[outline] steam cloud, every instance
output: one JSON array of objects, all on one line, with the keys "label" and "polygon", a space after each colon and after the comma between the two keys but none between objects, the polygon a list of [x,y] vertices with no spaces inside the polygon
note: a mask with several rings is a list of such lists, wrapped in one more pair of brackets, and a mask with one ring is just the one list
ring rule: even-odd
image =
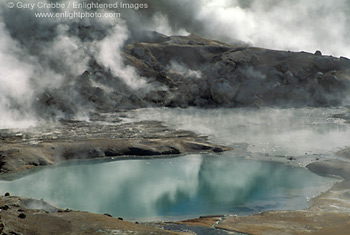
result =
[{"label": "steam cloud", "polygon": [[172,22],[171,27],[175,30],[179,30],[197,33],[209,38],[230,42],[237,40],[248,42],[255,46],[263,47],[272,49],[291,50],[299,51],[304,50],[312,52],[316,50],[321,50],[326,54],[330,54],[336,56],[350,56],[350,47],[347,42],[350,35],[348,26],[350,22],[349,14],[350,12],[350,5],[348,1],[344,0],[340,0],[335,2],[324,0],[309,0],[305,1],[299,0],[294,1],[288,0],[266,0],[262,1],[254,0],[225,0],[221,1],[205,0],[198,0],[189,2],[184,0],[178,1],[158,1],[161,3],[149,3],[153,6]]},{"label": "steam cloud", "polygon": [[[85,100],[95,100],[92,96],[82,97],[81,93],[105,93],[107,97],[124,97],[137,93],[142,97],[146,90],[154,89],[155,85],[137,73],[136,69],[125,64],[122,58],[123,48],[127,42],[131,42],[143,37],[143,30],[153,30],[167,35],[196,33],[206,37],[232,43],[241,40],[256,46],[277,49],[314,51],[318,49],[327,54],[350,56],[350,46],[347,42],[349,20],[350,4],[345,0],[332,1],[322,0],[295,1],[283,0],[268,0],[264,1],[252,0],[233,0],[229,1],[197,0],[189,2],[184,0],[172,1],[161,0],[157,1],[143,0],[149,5],[148,9],[130,10],[115,9],[123,14],[121,18],[86,18],[82,19],[54,18],[36,18],[30,9],[9,8],[6,1],[0,3],[0,80],[0,128],[33,125],[39,119],[38,114],[44,118],[38,101],[51,104],[50,115],[63,118],[67,114],[78,115],[95,108]],[[77,79],[83,79],[85,83],[94,82],[94,90],[87,92],[76,92],[85,89],[84,85],[78,85]],[[69,11],[69,9],[40,9],[41,12],[58,12]],[[51,92],[58,94],[58,99],[52,101]],[[95,2],[108,3],[116,3],[112,0],[101,0]],[[115,101],[108,103],[106,98],[105,105],[118,106]],[[33,0],[22,0],[23,3],[38,3]],[[70,0],[56,1],[67,4]],[[99,12],[112,10],[98,9]],[[84,11],[84,9],[75,9],[75,11]],[[81,75],[86,71],[91,74]],[[172,63],[172,67],[180,66]],[[52,1],[41,1],[48,3]]]}]

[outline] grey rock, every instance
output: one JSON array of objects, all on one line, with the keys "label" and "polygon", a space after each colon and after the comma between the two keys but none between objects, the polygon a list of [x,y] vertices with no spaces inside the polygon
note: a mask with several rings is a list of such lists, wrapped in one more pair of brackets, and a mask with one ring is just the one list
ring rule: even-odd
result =
[{"label": "grey rock", "polygon": [[18,216],[19,218],[24,219],[26,218],[26,214],[22,213],[21,212]]},{"label": "grey rock", "polygon": [[234,102],[234,98],[236,95],[239,88],[239,86],[237,85],[232,86],[228,81],[222,78],[217,80],[216,80],[212,83],[211,88],[210,90],[212,99],[218,104],[230,104]]},{"label": "grey rock", "polygon": [[[229,45],[221,42],[206,39],[196,35],[184,36],[167,36],[155,32],[137,35],[125,46],[122,55],[126,66],[132,66],[139,76],[146,80],[147,85],[136,90],[132,89],[120,78],[113,75],[110,70],[100,65],[95,61],[90,62],[86,72],[75,78],[70,78],[60,87],[39,92],[35,104],[35,109],[37,113],[46,117],[64,116],[68,118],[72,117],[82,109],[94,109],[104,113],[118,109],[129,109],[153,106],[181,107],[185,108],[189,106],[212,107],[253,106],[260,104],[271,106],[293,106],[293,100],[289,100],[288,93],[293,89],[303,88],[303,92],[308,93],[307,105],[315,106],[340,104],[346,93],[346,88],[350,88],[350,60],[346,58],[337,58],[329,56],[323,56],[318,50],[314,53],[277,51],[240,44]],[[170,66],[175,62],[180,65],[182,71],[176,71]]]},{"label": "grey rock", "polygon": [[284,73],[288,71],[289,67],[287,63],[285,62],[281,62],[277,67],[278,70]]},{"label": "grey rock", "polygon": [[336,63],[334,59],[335,58],[329,57],[316,57],[314,61],[314,66],[315,64],[316,68],[322,71],[327,72],[336,68]]},{"label": "grey rock", "polygon": [[321,56],[322,56],[322,52],[320,50],[316,50],[318,51],[315,51],[314,55]]},{"label": "grey rock", "polygon": [[195,100],[193,102],[195,106],[204,107],[208,105],[209,101],[207,99],[201,98],[195,98]]},{"label": "grey rock", "polygon": [[254,54],[251,58],[251,64],[255,66],[257,66],[258,65],[260,61],[258,56]]},{"label": "grey rock", "polygon": [[285,74],[285,76],[287,84],[295,85],[299,83],[299,79],[293,75],[293,73],[289,71],[288,70]]},{"label": "grey rock", "polygon": [[317,72],[315,75],[316,80],[317,79],[321,79],[322,78],[324,74],[321,72]]}]

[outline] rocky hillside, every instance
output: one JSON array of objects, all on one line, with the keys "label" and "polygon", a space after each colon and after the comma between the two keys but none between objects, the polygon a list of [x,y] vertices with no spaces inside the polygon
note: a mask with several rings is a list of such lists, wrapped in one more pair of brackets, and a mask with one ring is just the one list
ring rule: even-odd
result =
[{"label": "rocky hillside", "polygon": [[[350,60],[344,57],[337,58],[330,56],[324,56],[319,50],[314,53],[301,52],[279,51],[253,47],[238,42],[234,45],[230,45],[216,41],[205,39],[195,35],[185,36],[167,36],[155,32],[147,34],[139,41],[131,41],[125,46],[123,56],[126,70],[131,67],[137,71],[136,75],[147,82],[145,86],[137,89],[131,88],[121,79],[112,75],[111,71],[104,69],[95,61],[90,61],[90,68],[77,78],[73,79],[62,87],[45,91],[37,100],[36,107],[42,114],[44,110],[53,113],[62,112],[66,114],[74,114],[81,106],[94,108],[104,111],[111,111],[121,108],[130,108],[150,106],[185,107],[189,106],[210,107],[274,106],[283,107],[316,106],[342,105],[348,101],[348,92],[350,85]],[[71,97],[78,97],[79,102],[73,102]],[[72,94],[68,101],[67,94]]]},{"label": "rocky hillside", "polygon": [[228,106],[232,107],[241,106],[304,106],[309,105],[313,106],[334,105],[342,103],[346,89],[349,85],[350,65],[350,60],[346,58],[336,58],[329,56],[323,56],[319,50],[313,54],[302,52],[277,51],[240,45],[232,46],[215,41],[204,39],[194,35],[186,37],[167,37],[159,35],[157,39],[152,42],[142,42],[128,45],[125,50],[128,64],[135,66],[143,76],[154,78],[162,84],[166,84],[169,89],[168,93],[158,101],[166,106]]}]

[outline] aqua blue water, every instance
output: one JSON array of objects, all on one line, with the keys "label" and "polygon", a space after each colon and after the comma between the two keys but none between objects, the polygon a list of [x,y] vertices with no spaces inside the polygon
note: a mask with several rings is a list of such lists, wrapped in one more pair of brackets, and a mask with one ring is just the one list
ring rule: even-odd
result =
[{"label": "aqua blue water", "polygon": [[131,160],[108,162],[90,162],[66,164],[58,167],[50,167],[10,182],[0,182],[1,191],[33,198],[42,199],[62,208],[69,208],[100,213],[108,213],[115,216],[138,220],[171,219],[189,218],[200,215],[226,214],[249,214],[267,210],[292,209],[299,209],[308,207],[308,199],[327,189],[334,180],[318,176],[310,172],[306,168],[293,167],[277,163],[245,160],[228,152],[221,155],[190,155],[169,159],[139,160]]}]

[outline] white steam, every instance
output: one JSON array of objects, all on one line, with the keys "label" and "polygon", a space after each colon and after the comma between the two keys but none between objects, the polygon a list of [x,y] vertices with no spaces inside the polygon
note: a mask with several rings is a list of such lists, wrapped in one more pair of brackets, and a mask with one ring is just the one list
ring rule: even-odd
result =
[{"label": "white steam", "polygon": [[185,78],[193,79],[197,79],[201,78],[202,74],[201,71],[194,70],[190,69],[184,64],[178,62],[174,60],[170,62],[166,69],[171,73],[172,73],[176,74]]},{"label": "white steam", "polygon": [[273,49],[292,50],[305,50],[313,52],[320,49],[326,54],[350,56],[350,46],[347,41],[349,37],[349,2],[345,0],[332,1],[324,0],[279,0],[257,1],[259,0],[245,1],[227,1],[197,0],[196,4],[198,7],[194,14],[194,18],[205,26],[203,31],[207,36],[228,41],[237,39],[249,42],[255,46],[264,47]]},{"label": "white steam", "polygon": [[[36,18],[34,13],[43,12],[73,12],[69,8],[57,9],[21,9],[17,7],[11,8],[7,7],[6,3],[1,3],[0,16],[0,60],[0,90],[1,94],[0,101],[0,128],[24,127],[33,125],[40,119],[35,113],[33,104],[39,101],[42,94],[53,89],[57,89],[61,92],[66,94],[62,103],[69,103],[76,106],[76,115],[81,116],[85,109],[89,109],[88,105],[83,108],[83,103],[78,93],[73,90],[66,90],[67,85],[75,84],[75,79],[85,71],[89,69],[89,62],[94,59],[102,66],[111,71],[112,75],[119,78],[132,89],[140,89],[146,86],[146,81],[138,75],[135,69],[130,66],[125,66],[122,57],[122,49],[129,36],[128,30],[122,20],[114,18],[104,18],[70,19],[62,17],[54,18]],[[24,0],[23,3],[38,3],[34,1]],[[62,112],[51,110],[59,115]],[[74,9],[81,12],[85,9]],[[60,1],[67,5],[68,1]],[[41,1],[48,3],[52,1]]]},{"label": "white steam", "polygon": [[[0,22],[0,65],[0,95],[1,93],[0,102],[0,128],[9,127],[20,127],[23,125],[31,125],[35,122],[33,117],[27,112],[30,108],[30,101],[33,95],[33,91],[30,88],[30,81],[35,69],[31,64],[14,55],[22,55],[19,46],[16,42],[12,41],[6,30],[4,28],[4,24]],[[25,120],[27,121],[20,121]]]},{"label": "white steam", "polygon": [[149,27],[148,25],[148,30],[153,31],[154,31],[167,35],[177,35],[186,36],[190,34],[191,33],[187,32],[184,28],[181,28],[178,30],[173,29],[170,25],[168,17],[163,14],[159,13],[155,13],[152,18]]},{"label": "white steam", "polygon": [[45,50],[44,54],[51,59],[57,62],[60,62],[60,65],[68,75],[72,76],[76,76],[82,74],[88,67],[88,60],[90,59],[87,46],[77,37],[68,35],[69,26],[66,24],[59,24],[56,29],[58,35],[50,44],[50,50]]},{"label": "white steam", "polygon": [[244,108],[228,109],[197,109],[193,108],[181,109],[148,109],[138,110],[135,114],[137,120],[158,120],[164,122],[169,126],[173,126],[180,129],[189,130],[196,132],[201,135],[210,136],[210,140],[216,143],[234,147],[236,143],[245,143],[249,144],[248,150],[252,152],[258,152],[270,154],[270,156],[276,155],[287,156],[301,156],[305,157],[306,152],[310,157],[313,154],[325,154],[330,157],[336,152],[349,146],[350,126],[336,119],[330,117],[337,113],[341,113],[345,108],[334,109],[328,108],[309,108],[287,109],[273,109],[269,108],[259,109]]},{"label": "white steam", "polygon": [[140,77],[134,67],[125,65],[123,60],[122,53],[122,48],[125,42],[128,38],[128,31],[126,27],[118,24],[110,31],[110,33],[108,36],[100,42],[99,41],[98,46],[99,51],[97,56],[97,60],[107,68],[111,70],[112,74],[116,76],[121,78],[127,85],[133,89],[138,89],[146,87],[146,80]]}]

